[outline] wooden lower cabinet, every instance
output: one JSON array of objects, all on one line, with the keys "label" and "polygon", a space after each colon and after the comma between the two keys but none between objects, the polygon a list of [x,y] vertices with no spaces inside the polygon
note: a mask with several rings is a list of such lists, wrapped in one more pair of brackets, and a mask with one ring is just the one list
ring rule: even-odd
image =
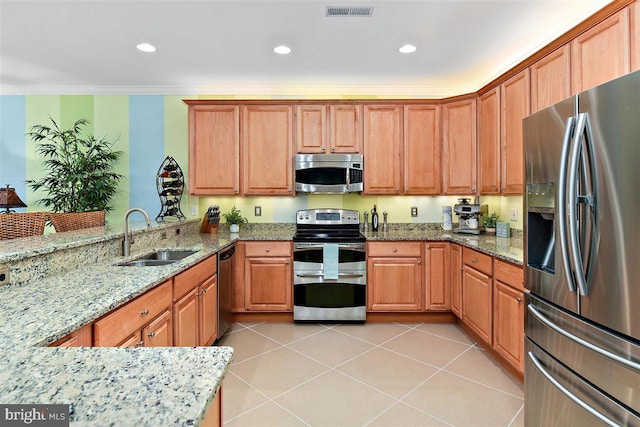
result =
[{"label": "wooden lower cabinet", "polygon": [[450,284],[451,296],[451,311],[459,318],[463,317],[461,309],[462,305],[462,271],[463,267],[462,260],[462,247],[457,244],[451,244]]},{"label": "wooden lower cabinet", "polygon": [[198,304],[199,308],[199,339],[200,345],[207,346],[212,344],[217,337],[217,317],[218,311],[217,290],[217,275],[214,275],[199,287],[200,292]]},{"label": "wooden lower cabinet", "polygon": [[419,311],[423,309],[422,299],[423,299],[421,243],[417,242],[372,242],[367,245],[367,273],[368,277],[367,290],[367,311]]},{"label": "wooden lower cabinet", "polygon": [[60,339],[49,345],[51,347],[92,347],[92,324],[88,324]]},{"label": "wooden lower cabinet", "polygon": [[174,319],[174,337],[176,346],[197,346],[199,342],[198,319],[198,287],[196,286],[186,295],[174,303],[173,313]]},{"label": "wooden lower cabinet", "polygon": [[222,407],[223,389],[223,385],[221,385],[216,393],[214,400],[212,404],[205,415],[204,419],[200,425],[202,427],[218,427],[222,426]]},{"label": "wooden lower cabinet", "polygon": [[479,338],[489,345],[492,345],[492,292],[493,288],[492,271],[492,257],[465,247],[463,251],[462,292],[462,321],[477,334]]},{"label": "wooden lower cabinet", "polygon": [[167,347],[173,345],[172,313],[172,312],[169,308],[142,329],[142,338],[143,346],[148,347]]},{"label": "wooden lower cabinet", "polygon": [[244,309],[250,311],[283,311],[288,312],[293,310],[292,296],[293,276],[291,257],[291,242],[246,242],[245,246],[244,271]]},{"label": "wooden lower cabinet", "polygon": [[425,244],[425,309],[431,311],[449,311],[451,308],[450,273],[450,243],[444,242],[430,242]]}]

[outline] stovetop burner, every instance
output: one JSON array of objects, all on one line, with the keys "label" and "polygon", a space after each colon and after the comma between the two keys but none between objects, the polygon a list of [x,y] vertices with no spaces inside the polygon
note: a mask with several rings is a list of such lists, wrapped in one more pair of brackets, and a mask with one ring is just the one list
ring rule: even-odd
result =
[{"label": "stovetop burner", "polygon": [[294,242],[307,242],[314,241],[325,242],[329,243],[336,242],[362,242],[366,240],[364,236],[360,233],[359,224],[359,211],[340,209],[310,209],[298,211],[296,215],[296,232],[293,238]]}]

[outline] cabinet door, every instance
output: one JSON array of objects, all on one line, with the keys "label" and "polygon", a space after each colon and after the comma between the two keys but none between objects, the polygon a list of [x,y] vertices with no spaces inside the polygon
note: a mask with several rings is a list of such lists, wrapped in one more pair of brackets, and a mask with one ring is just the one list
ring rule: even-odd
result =
[{"label": "cabinet door", "polygon": [[497,87],[479,97],[478,144],[479,168],[478,167],[479,190],[480,194],[498,194],[500,190],[501,156],[500,155],[500,87]]},{"label": "cabinet door", "polygon": [[430,242],[426,244],[425,280],[426,292],[426,298],[425,309],[429,311],[449,311],[451,307],[450,294],[450,244],[443,242]]},{"label": "cabinet door", "polygon": [[420,311],[422,307],[422,278],[421,258],[415,257],[369,257],[367,272],[368,276],[367,293],[367,309],[373,311]]},{"label": "cabinet door", "polygon": [[327,150],[327,108],[325,105],[300,105],[296,107],[296,144],[298,153],[325,153]]},{"label": "cabinet door", "polygon": [[330,150],[334,153],[357,153],[361,152],[362,142],[362,106],[358,105],[330,105]]},{"label": "cabinet door", "polygon": [[199,345],[198,318],[198,287],[195,287],[174,304],[173,312],[174,320],[174,338],[175,346],[186,346],[190,347]]},{"label": "cabinet door", "polygon": [[443,104],[443,194],[472,194],[476,192],[476,172],[477,164],[476,149],[477,145],[476,138],[476,100],[472,99]]},{"label": "cabinet door", "polygon": [[525,316],[524,307],[524,293],[509,286],[501,281],[495,280],[494,286],[494,306],[493,319],[494,323],[493,336],[493,348],[505,359],[512,365],[522,373],[524,370],[524,320]]},{"label": "cabinet door", "polygon": [[462,246],[455,244],[451,244],[451,311],[459,318],[463,317],[461,309],[462,305]]},{"label": "cabinet door", "polygon": [[571,44],[572,88],[572,93],[578,93],[626,74],[630,71],[630,48],[629,9],[624,9],[575,38]]},{"label": "cabinet door", "polygon": [[123,341],[119,344],[118,343],[117,347],[127,347],[129,348],[140,347],[144,345],[144,341],[141,338],[141,331],[137,330]]},{"label": "cabinet door", "polygon": [[245,309],[257,311],[292,311],[292,274],[290,257],[247,257],[245,260]]},{"label": "cabinet door", "polygon": [[501,194],[523,194],[524,170],[524,156],[523,143],[522,120],[529,115],[530,107],[530,91],[529,70],[527,69],[501,84],[501,125],[502,129],[501,136],[501,162],[502,166],[501,177]]},{"label": "cabinet door", "polygon": [[629,6],[630,24],[630,42],[631,55],[630,59],[631,67],[631,71],[636,71],[640,69],[640,1],[637,0]]},{"label": "cabinet door", "polygon": [[166,310],[146,326],[142,330],[142,339],[145,347],[168,347],[173,345],[173,334],[171,310]]},{"label": "cabinet door", "polygon": [[364,106],[364,193],[369,194],[400,194],[402,179],[401,151],[402,135],[402,106]]},{"label": "cabinet door", "polygon": [[243,194],[248,195],[293,195],[293,159],[292,155],[293,135],[292,107],[287,105],[279,106],[243,106],[242,144],[243,154]]},{"label": "cabinet door", "polygon": [[92,325],[88,324],[49,345],[52,347],[91,347],[92,343]]},{"label": "cabinet door", "polygon": [[218,311],[217,290],[217,275],[214,275],[206,281],[200,286],[199,299],[198,303],[199,307],[199,345],[205,346],[209,346],[215,341],[217,334],[217,315]]},{"label": "cabinet door", "polygon": [[439,195],[441,191],[441,156],[440,107],[428,105],[410,105],[404,107],[404,157],[403,162],[404,190],[405,194]]},{"label": "cabinet door", "polygon": [[530,67],[531,79],[531,112],[534,113],[565,99],[571,95],[570,84],[571,77],[570,58],[570,45],[567,44],[544,57]]},{"label": "cabinet door", "polygon": [[189,193],[196,195],[214,195],[219,194],[230,195],[239,194],[239,160],[240,146],[239,129],[239,106],[215,106],[197,105],[189,107]]},{"label": "cabinet door", "polygon": [[492,332],[492,278],[472,268],[465,266],[462,273],[462,319],[482,340],[491,346]]}]

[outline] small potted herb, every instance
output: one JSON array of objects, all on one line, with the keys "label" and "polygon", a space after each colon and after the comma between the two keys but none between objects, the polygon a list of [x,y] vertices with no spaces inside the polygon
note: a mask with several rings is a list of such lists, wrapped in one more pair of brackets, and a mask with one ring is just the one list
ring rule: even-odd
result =
[{"label": "small potted herb", "polygon": [[495,212],[491,214],[483,217],[482,222],[483,227],[484,227],[487,234],[490,235],[495,235],[496,233],[496,225],[499,219],[499,215]]},{"label": "small potted herb", "polygon": [[230,212],[222,214],[228,224],[230,228],[230,232],[235,233],[239,232],[239,225],[248,222],[247,218],[242,216],[239,210],[234,206]]}]

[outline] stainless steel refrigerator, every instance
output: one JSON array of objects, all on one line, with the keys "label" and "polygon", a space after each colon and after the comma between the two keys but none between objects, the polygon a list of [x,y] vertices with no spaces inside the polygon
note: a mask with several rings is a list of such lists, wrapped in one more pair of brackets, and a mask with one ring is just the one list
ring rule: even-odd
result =
[{"label": "stainless steel refrigerator", "polygon": [[640,425],[640,72],[636,72],[577,95],[524,119],[525,179],[525,285],[528,289],[525,329],[525,423],[529,426]]}]

